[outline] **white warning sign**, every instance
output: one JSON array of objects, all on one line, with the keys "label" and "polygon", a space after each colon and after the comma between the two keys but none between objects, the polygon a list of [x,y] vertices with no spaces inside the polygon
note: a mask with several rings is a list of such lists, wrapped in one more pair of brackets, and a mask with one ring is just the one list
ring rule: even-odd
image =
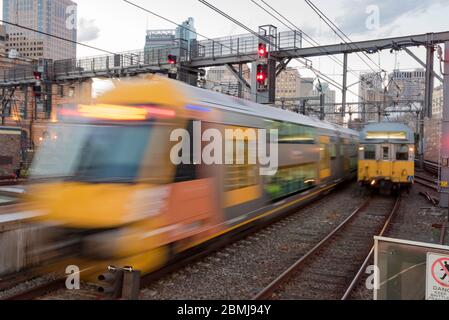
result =
[{"label": "white warning sign", "polygon": [[449,256],[431,253],[427,253],[427,258],[426,286],[426,300],[449,300]]}]

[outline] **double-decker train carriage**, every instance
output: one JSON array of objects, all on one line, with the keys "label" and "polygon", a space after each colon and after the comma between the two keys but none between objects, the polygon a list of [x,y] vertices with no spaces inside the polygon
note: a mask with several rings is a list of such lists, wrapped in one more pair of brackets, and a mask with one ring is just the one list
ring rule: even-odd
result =
[{"label": "double-decker train carriage", "polygon": [[[29,209],[41,212],[40,222],[51,223],[53,232],[52,241],[71,244],[80,258],[101,262],[105,265],[131,266],[145,273],[161,266],[181,252],[246,228],[251,224],[273,218],[307,202],[346,179],[355,178],[357,170],[358,132],[290,112],[197,88],[164,78],[154,77],[149,79],[121,83],[98,98],[93,106],[79,105],[74,109],[62,109],[61,113],[67,120],[48,129],[49,135],[35,158],[28,195]],[[274,141],[271,135],[261,136],[268,141],[265,154],[273,153],[271,145],[276,144],[278,160],[272,175],[261,175],[262,163],[249,161],[252,142],[258,135],[252,135],[250,130],[278,130],[278,138]],[[215,157],[235,160],[240,151],[245,161],[210,163],[194,156],[203,149],[203,155],[212,141],[217,148],[211,154]],[[179,150],[179,129],[191,138],[190,150]],[[239,133],[229,138],[226,133],[227,128]],[[217,134],[226,137],[223,141],[214,141]],[[176,162],[178,156],[188,161]],[[230,142],[236,144],[230,148],[225,146]],[[195,137],[204,138],[199,143]]]},{"label": "double-decker train carriage", "polygon": [[367,125],[362,131],[360,137],[358,180],[361,185],[379,189],[383,192],[389,192],[393,190],[398,190],[402,187],[409,189],[412,185],[414,181],[414,169],[415,145],[414,132],[406,125],[399,123],[386,122]]}]

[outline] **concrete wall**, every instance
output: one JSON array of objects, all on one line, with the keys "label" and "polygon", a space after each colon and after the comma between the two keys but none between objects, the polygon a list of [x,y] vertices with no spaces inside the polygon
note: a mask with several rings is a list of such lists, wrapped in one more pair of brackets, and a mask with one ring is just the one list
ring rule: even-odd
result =
[{"label": "concrete wall", "polygon": [[15,222],[0,225],[0,276],[18,272],[26,268],[37,266],[39,262],[39,255],[31,253],[38,243],[42,243],[45,232],[41,227],[38,227],[24,224],[21,222]]}]

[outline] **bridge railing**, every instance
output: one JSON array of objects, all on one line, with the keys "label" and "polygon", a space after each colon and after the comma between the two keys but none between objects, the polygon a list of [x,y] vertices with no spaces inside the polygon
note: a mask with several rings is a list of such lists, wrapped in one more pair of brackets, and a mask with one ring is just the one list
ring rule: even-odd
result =
[{"label": "bridge railing", "polygon": [[[256,35],[250,34],[244,34],[208,40],[198,41],[192,41],[189,46],[187,41],[178,39],[176,44],[168,46],[152,48],[144,50],[130,51],[117,54],[111,54],[79,59],[74,59],[58,60],[48,64],[47,67],[51,65],[51,73],[47,72],[45,76],[55,79],[61,76],[84,76],[88,77],[100,73],[111,73],[128,69],[168,65],[167,59],[169,54],[175,54],[178,58],[178,62],[187,62],[192,60],[211,59],[227,56],[234,56],[256,54],[260,40]],[[0,83],[5,82],[25,80],[32,80],[34,76],[32,72],[36,70],[35,65],[30,65],[7,69],[0,70]],[[300,48],[302,47],[302,37],[301,33],[294,31],[286,31],[277,33],[274,46],[278,50]]]},{"label": "bridge railing", "polygon": [[54,62],[54,72],[56,77],[60,75],[66,75],[74,73],[92,73],[112,71],[135,67],[156,66],[167,64],[167,58],[169,54],[173,54],[177,55],[180,62],[186,61],[185,54],[180,53],[184,50],[176,46],[168,46],[170,47],[155,48],[148,50],[131,51],[118,54],[105,55],[80,59],[75,59],[59,60]]},{"label": "bridge railing", "polygon": [[[222,56],[237,55],[254,54],[258,49],[258,45],[261,41],[260,38],[252,34],[242,34],[244,35],[239,35],[219,38],[210,40],[203,40],[198,42],[196,50],[197,54],[190,57],[193,59],[200,59],[209,58],[213,59]],[[276,43],[272,45],[278,50],[293,49],[297,49],[302,47],[302,33],[295,31],[284,31],[277,34]]]},{"label": "bridge railing", "polygon": [[22,81],[27,80],[34,79],[34,75],[35,67],[34,65],[27,65],[25,66],[18,66],[14,68],[12,68],[4,69],[0,70],[0,82]]}]

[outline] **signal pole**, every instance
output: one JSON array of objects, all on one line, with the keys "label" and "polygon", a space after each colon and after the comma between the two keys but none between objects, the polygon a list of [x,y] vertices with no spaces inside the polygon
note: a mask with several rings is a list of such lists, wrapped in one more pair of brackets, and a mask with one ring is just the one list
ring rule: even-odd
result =
[{"label": "signal pole", "polygon": [[449,40],[445,44],[445,49],[443,61],[444,63],[444,81],[443,86],[444,90],[443,107],[443,121],[442,125],[441,146],[441,167],[440,200],[440,208],[449,208]]}]

